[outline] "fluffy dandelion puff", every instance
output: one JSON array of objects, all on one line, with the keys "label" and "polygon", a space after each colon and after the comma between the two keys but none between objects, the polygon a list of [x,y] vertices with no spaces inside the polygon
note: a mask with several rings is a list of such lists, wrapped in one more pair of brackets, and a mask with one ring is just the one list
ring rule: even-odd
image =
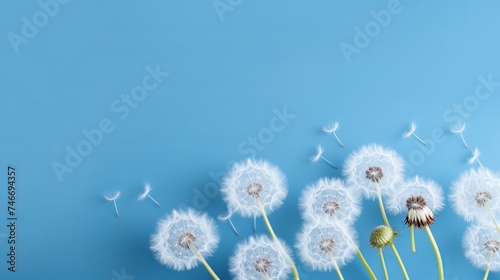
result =
[{"label": "fluffy dandelion puff", "polygon": [[[263,236],[255,237],[251,237],[247,240],[237,245],[234,255],[230,258],[230,271],[236,280],[244,280],[277,279],[289,279],[289,276],[292,271],[289,263],[286,258],[277,247],[276,243],[267,237]],[[282,246],[289,256],[289,250],[282,241]]]},{"label": "fluffy dandelion puff", "polygon": [[355,233],[354,229],[346,224],[339,222],[320,222],[316,221],[312,223],[307,223],[303,226],[301,231],[297,236],[296,244],[295,246],[299,253],[300,258],[302,262],[314,270],[327,271],[332,271],[335,267],[329,254],[331,254],[339,268],[346,265],[355,257],[357,248],[353,240]]},{"label": "fluffy dandelion puff", "polygon": [[152,190],[152,188],[149,183],[146,183],[144,186],[144,190],[138,197],[138,201],[142,201],[143,200],[147,197],[149,198],[156,204],[160,207],[162,207],[161,204],[156,201],[150,194],[150,193]]},{"label": "fluffy dandelion puff", "polygon": [[268,214],[281,206],[287,194],[286,180],[284,175],[279,168],[265,161],[260,161],[248,159],[242,162],[234,164],[227,176],[223,180],[221,190],[223,198],[231,212],[237,213],[244,217],[257,217],[262,215],[258,203],[255,201],[257,196],[262,203],[265,210]]},{"label": "fluffy dandelion puff", "polygon": [[463,133],[465,131],[466,127],[465,123],[458,123],[450,127],[450,132],[454,133],[452,134],[457,134],[461,136],[462,141],[466,148],[468,148],[468,145],[464,138]]},{"label": "fluffy dandelion puff", "polygon": [[302,217],[305,221],[324,220],[333,221],[340,220],[347,223],[353,223],[360,214],[361,212],[361,198],[355,190],[351,187],[347,187],[342,180],[336,179],[323,178],[310,185],[303,191],[299,200],[299,206],[301,210]]},{"label": "fluffy dandelion puff", "polygon": [[413,196],[415,197],[422,196],[426,202],[426,206],[433,212],[437,212],[443,209],[444,205],[444,196],[442,188],[435,181],[421,178],[419,175],[401,182],[395,191],[388,195],[386,202],[387,209],[394,215],[405,212],[407,209],[406,200]]},{"label": "fluffy dandelion puff", "polygon": [[500,215],[500,176],[489,169],[485,168],[481,168],[477,169],[471,169],[462,173],[458,179],[452,183],[450,194],[450,199],[452,202],[453,209],[468,222],[482,220],[490,218],[489,214],[496,216]]},{"label": "fluffy dandelion puff", "polygon": [[476,268],[484,270],[487,269],[488,265],[490,270],[496,272],[500,271],[500,235],[494,227],[483,224],[477,224],[468,227],[463,238],[463,247],[466,257]]},{"label": "fluffy dandelion puff", "polygon": [[377,192],[374,181],[367,179],[367,172],[370,167],[379,167],[383,172],[383,176],[377,179],[381,190],[381,194],[384,195],[390,194],[394,190],[394,186],[402,181],[405,168],[403,158],[394,151],[376,144],[371,144],[373,145],[364,146],[349,155],[345,162],[343,169],[343,173],[347,178],[348,185],[356,186],[363,194],[366,198],[377,199]]},{"label": "fluffy dandelion puff", "polygon": [[116,200],[120,197],[121,193],[120,191],[119,191],[112,194],[108,194],[104,195],[104,198],[108,201],[112,201],[114,205],[116,215],[119,219],[120,216],[116,202]]},{"label": "fluffy dandelion puff", "polygon": [[214,221],[205,214],[201,214],[191,209],[184,211],[175,210],[164,218],[159,221],[156,232],[151,236],[151,248],[157,260],[164,265],[172,269],[179,271],[189,270],[196,267],[200,261],[200,257],[196,255],[197,250],[202,257],[211,256],[217,247],[219,242],[219,238]]}]

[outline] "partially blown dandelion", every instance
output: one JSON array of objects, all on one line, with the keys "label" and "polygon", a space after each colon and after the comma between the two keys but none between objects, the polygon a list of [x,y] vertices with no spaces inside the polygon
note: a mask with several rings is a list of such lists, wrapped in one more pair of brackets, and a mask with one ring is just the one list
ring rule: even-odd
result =
[{"label": "partially blown dandelion", "polygon": [[468,150],[468,145],[463,135],[463,132],[466,128],[466,124],[464,123],[458,123],[450,127],[450,130],[452,133],[460,135],[461,138],[463,143]]},{"label": "partially blown dandelion", "polygon": [[481,224],[477,225],[469,226],[464,235],[463,240],[463,246],[466,258],[477,268],[485,271],[484,280],[487,279],[490,271],[496,272],[500,271],[500,235],[496,230],[496,229],[490,226]]},{"label": "partially blown dandelion", "polygon": [[276,208],[281,205],[287,193],[285,177],[278,168],[264,161],[256,161],[248,158],[246,161],[234,165],[228,175],[223,181],[221,191],[230,211],[236,212],[244,216],[251,216],[256,217],[262,215],[269,232],[275,242],[277,247],[287,259],[290,263],[295,279],[299,279],[298,272],[293,261],[279,241],[268,219],[267,214]]},{"label": "partially blown dandelion", "polygon": [[112,201],[114,205],[115,211],[117,217],[120,218],[120,215],[117,206],[116,201],[119,197],[121,194],[121,192],[119,191],[112,194],[108,194],[104,195],[104,198],[108,201]]},{"label": "partially blown dandelion", "polygon": [[161,208],[162,208],[162,205],[155,200],[150,194],[150,193],[152,190],[152,188],[149,183],[146,183],[144,186],[144,190],[138,197],[138,201],[142,201],[143,200],[147,197],[149,198],[156,204]]},{"label": "partially blown dandelion", "polygon": [[473,163],[477,162],[481,168],[485,168],[479,159],[480,153],[477,147],[476,147],[472,153],[471,157],[469,157],[468,162],[470,164],[475,164]]},{"label": "partially blown dandelion", "polygon": [[450,200],[455,211],[467,221],[479,221],[484,220],[486,216],[495,226],[500,234],[500,226],[496,218],[500,213],[500,176],[489,169],[485,168],[472,169],[461,174],[458,180],[453,182],[451,188]]},{"label": "partially blown dandelion", "polygon": [[354,254],[357,253],[370,275],[372,279],[376,278],[360,251],[355,242],[355,230],[345,223],[338,222],[328,222],[324,223],[316,221],[304,225],[301,231],[297,236],[296,248],[299,252],[299,256],[303,262],[314,270],[330,271],[333,267],[341,280],[343,277],[340,268],[348,263],[354,258]]},{"label": "partially blown dandelion", "polygon": [[317,220],[333,221],[340,220],[347,223],[353,223],[360,214],[361,212],[361,199],[353,187],[347,187],[342,180],[336,179],[322,178],[313,184],[308,186],[302,193],[299,200],[299,206],[301,210],[302,218],[306,221],[310,222]]},{"label": "partially blown dandelion", "polygon": [[[246,241],[237,245],[236,250],[230,261],[230,271],[236,280],[261,279],[287,279],[291,271],[290,265],[282,252],[272,240],[264,236],[260,236],[256,238],[251,237]],[[281,246],[288,256],[289,254],[289,249],[280,241]]]},{"label": "partially blown dandelion", "polygon": [[337,122],[335,122],[331,125],[327,125],[323,127],[323,131],[327,134],[331,134],[335,137],[337,141],[341,146],[343,149],[344,147],[344,145],[339,138],[336,133],[339,127],[339,123]]},{"label": "partially blown dandelion", "polygon": [[404,139],[408,138],[412,136],[416,138],[419,142],[426,146],[428,144],[425,142],[419,137],[415,134],[415,132],[417,128],[415,123],[413,122],[411,122],[410,127],[410,129],[402,134],[402,138]]},{"label": "partially blown dandelion", "polygon": [[187,211],[179,211],[175,210],[163,219],[159,221],[157,230],[151,237],[151,248],[157,260],[164,265],[172,269],[180,271],[189,270],[195,268],[201,262],[214,279],[219,279],[218,277],[205,260],[205,257],[211,256],[217,247],[219,242],[219,237],[213,220],[205,214],[201,214],[189,208]]},{"label": "partially blown dandelion", "polygon": [[314,163],[321,159],[327,163],[328,164],[335,169],[338,169],[338,167],[330,161],[324,157],[323,156],[323,151],[324,153],[322,146],[318,145],[316,149],[316,153],[314,156],[310,157],[310,161]]}]

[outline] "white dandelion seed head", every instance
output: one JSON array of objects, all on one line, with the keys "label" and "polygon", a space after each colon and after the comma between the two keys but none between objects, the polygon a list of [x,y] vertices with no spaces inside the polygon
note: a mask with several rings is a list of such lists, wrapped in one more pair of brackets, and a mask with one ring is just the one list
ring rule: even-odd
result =
[{"label": "white dandelion seed head", "polygon": [[316,153],[311,158],[310,156],[310,161],[313,162],[317,162],[321,157],[323,153],[323,149],[322,146],[318,145],[316,149]]},{"label": "white dandelion seed head", "polygon": [[[490,270],[494,272],[500,271],[500,235],[495,227],[484,224],[476,224],[468,227],[464,235],[462,244],[466,258],[477,268],[482,270],[486,269],[487,265],[490,264]],[[491,261],[489,261],[490,255],[491,257]]]},{"label": "white dandelion seed head", "polygon": [[151,237],[151,244],[150,248],[159,262],[174,270],[180,271],[189,270],[195,267],[199,264],[199,260],[195,253],[190,246],[194,245],[203,257],[212,255],[218,245],[220,237],[218,235],[214,221],[205,214],[201,214],[190,208],[185,211],[172,210],[174,211],[158,222],[156,231]]},{"label": "white dandelion seed head", "polygon": [[149,183],[146,183],[144,186],[144,190],[140,195],[139,193],[138,199],[139,201],[143,200],[148,196],[152,189],[152,188]]},{"label": "white dandelion seed head", "polygon": [[256,194],[263,205],[265,211],[268,214],[280,207],[287,195],[286,178],[280,169],[276,166],[266,161],[261,160],[247,159],[247,160],[234,164],[229,172],[222,182],[221,191],[223,198],[231,212],[237,213],[244,217],[257,217],[262,215],[256,199]]},{"label": "white dandelion seed head", "polygon": [[500,175],[486,168],[480,168],[478,169],[471,169],[462,173],[458,179],[452,183],[449,197],[452,203],[453,208],[457,214],[461,216],[467,221],[478,221],[490,216],[485,205],[486,201],[496,215],[500,215]]},{"label": "white dandelion seed head", "polygon": [[339,222],[320,222],[316,221],[312,223],[306,223],[298,234],[295,247],[299,252],[299,256],[302,262],[314,270],[327,271],[334,269],[329,253],[331,252],[339,267],[345,266],[353,259],[356,253],[356,247],[354,242],[355,234],[355,230],[345,223]]},{"label": "white dandelion seed head", "polygon": [[413,122],[411,122],[409,130],[403,133],[402,136],[403,139],[411,137],[413,135],[417,128],[415,123]]},{"label": "white dandelion seed head", "polygon": [[361,213],[361,198],[358,192],[355,191],[353,187],[347,187],[342,180],[334,178],[321,178],[313,184],[308,186],[303,190],[299,200],[299,206],[301,211],[302,217],[305,221],[311,222],[315,220],[324,221],[339,220],[352,224]]},{"label": "white dandelion seed head", "polygon": [[407,211],[406,200],[412,196],[416,197],[420,195],[425,199],[427,207],[434,213],[443,209],[444,205],[444,193],[442,187],[432,180],[422,178],[418,176],[415,176],[400,183],[394,191],[387,195],[386,206],[388,211],[395,215]]},{"label": "white dandelion seed head", "polygon": [[119,191],[116,192],[111,194],[108,194],[104,195],[104,198],[109,201],[114,201],[118,199],[121,194],[121,192]]},{"label": "white dandelion seed head", "polygon": [[382,178],[379,179],[379,185],[382,195],[386,195],[393,191],[395,186],[399,184],[403,180],[403,176],[405,169],[405,164],[403,158],[392,149],[385,148],[376,144],[370,144],[372,145],[363,146],[349,155],[344,164],[343,173],[346,176],[348,185],[355,186],[357,190],[361,191],[365,197],[375,199],[376,197],[376,190],[375,183],[368,179],[366,171],[371,167],[378,167],[382,170],[383,174]]},{"label": "white dandelion seed head", "polygon": [[336,132],[337,129],[338,131],[339,126],[339,122],[334,122],[333,124],[324,126],[323,129],[323,130],[325,133],[330,134]]},{"label": "white dandelion seed head", "polygon": [[[271,279],[288,279],[289,275],[291,272],[291,267],[285,256],[282,255],[275,242],[269,238],[263,235],[255,238],[251,237],[246,241],[245,241],[237,245],[234,255],[230,259],[229,270],[236,280],[258,280],[265,279],[265,274],[266,272]],[[284,243],[280,241],[287,254],[290,255],[290,251]]]},{"label": "white dandelion seed head", "polygon": [[456,123],[456,124],[450,127],[450,132],[455,133],[453,134],[458,134],[463,132],[466,128],[466,124],[464,123]]},{"label": "white dandelion seed head", "polygon": [[477,147],[473,150],[471,157],[469,157],[468,162],[470,164],[474,164],[477,159],[479,158],[480,154],[480,153]]}]

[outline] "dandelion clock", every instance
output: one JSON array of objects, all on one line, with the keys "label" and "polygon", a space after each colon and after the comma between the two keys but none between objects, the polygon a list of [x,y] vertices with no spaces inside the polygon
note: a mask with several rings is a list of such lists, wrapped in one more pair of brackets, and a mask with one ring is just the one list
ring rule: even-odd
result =
[{"label": "dandelion clock", "polygon": [[485,270],[485,274],[483,279],[487,279],[490,271],[496,272],[500,271],[500,235],[494,227],[484,224],[478,224],[476,225],[469,226],[464,235],[463,240],[463,247],[466,258],[478,269]]}]

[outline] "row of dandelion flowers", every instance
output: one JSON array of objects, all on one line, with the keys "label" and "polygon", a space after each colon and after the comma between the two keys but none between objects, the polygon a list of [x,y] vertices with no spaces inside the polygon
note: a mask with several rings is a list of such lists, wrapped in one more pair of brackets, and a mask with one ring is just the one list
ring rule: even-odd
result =
[{"label": "row of dandelion flowers", "polygon": [[[299,199],[299,207],[303,224],[292,247],[278,237],[280,232],[274,229],[268,216],[282,205],[288,193],[286,177],[280,168],[264,160],[248,159],[234,164],[223,180],[220,190],[228,211],[217,218],[222,221],[227,221],[236,235],[240,235],[231,218],[235,215],[253,219],[253,227],[256,232],[256,219],[263,218],[268,234],[249,237],[238,244],[229,260],[229,270],[234,279],[301,279],[291,249],[295,247],[300,262],[312,270],[336,274],[337,279],[343,279],[342,268],[357,258],[366,270],[366,279],[378,279],[371,267],[381,265],[385,279],[389,279],[384,256],[389,250],[397,259],[401,272],[397,279],[410,279],[396,245],[396,237],[398,233],[390,223],[386,210],[392,214],[406,213],[404,221],[410,232],[411,251],[416,254],[415,229],[425,232],[434,251],[436,263],[435,272],[440,280],[445,279],[440,250],[430,227],[436,221],[435,214],[444,208],[444,194],[441,186],[432,180],[418,176],[406,177],[404,159],[393,150],[377,144],[370,144],[362,147],[351,153],[344,162],[342,172],[345,178],[321,178],[303,189]],[[465,172],[452,184],[450,198],[455,212],[471,223],[463,238],[464,253],[474,266],[485,271],[484,279],[488,278],[489,271],[500,271],[500,227],[496,218],[500,213],[500,175],[486,168],[479,162],[480,167]],[[217,248],[220,240],[215,221],[206,214],[191,209],[175,210],[159,221],[156,232],[152,235],[150,248],[160,263],[172,269],[180,271],[193,269],[201,263],[214,279],[220,279],[207,261]],[[357,234],[354,224],[361,213],[363,199],[376,200],[380,209],[381,224],[373,229],[368,240],[380,258],[380,264],[369,264],[358,246]],[[345,147],[336,133],[339,127],[338,122],[323,129],[328,134],[332,134],[340,145]],[[339,168],[324,157],[322,148],[318,147],[316,154],[310,160],[314,162],[322,159],[334,168]],[[414,137],[422,144],[427,144],[415,134],[416,126],[413,122],[409,132],[404,133],[403,138]],[[452,126],[452,132],[460,135],[466,148],[469,148],[462,134],[466,125]],[[476,148],[471,162],[477,161],[478,153]]]}]

